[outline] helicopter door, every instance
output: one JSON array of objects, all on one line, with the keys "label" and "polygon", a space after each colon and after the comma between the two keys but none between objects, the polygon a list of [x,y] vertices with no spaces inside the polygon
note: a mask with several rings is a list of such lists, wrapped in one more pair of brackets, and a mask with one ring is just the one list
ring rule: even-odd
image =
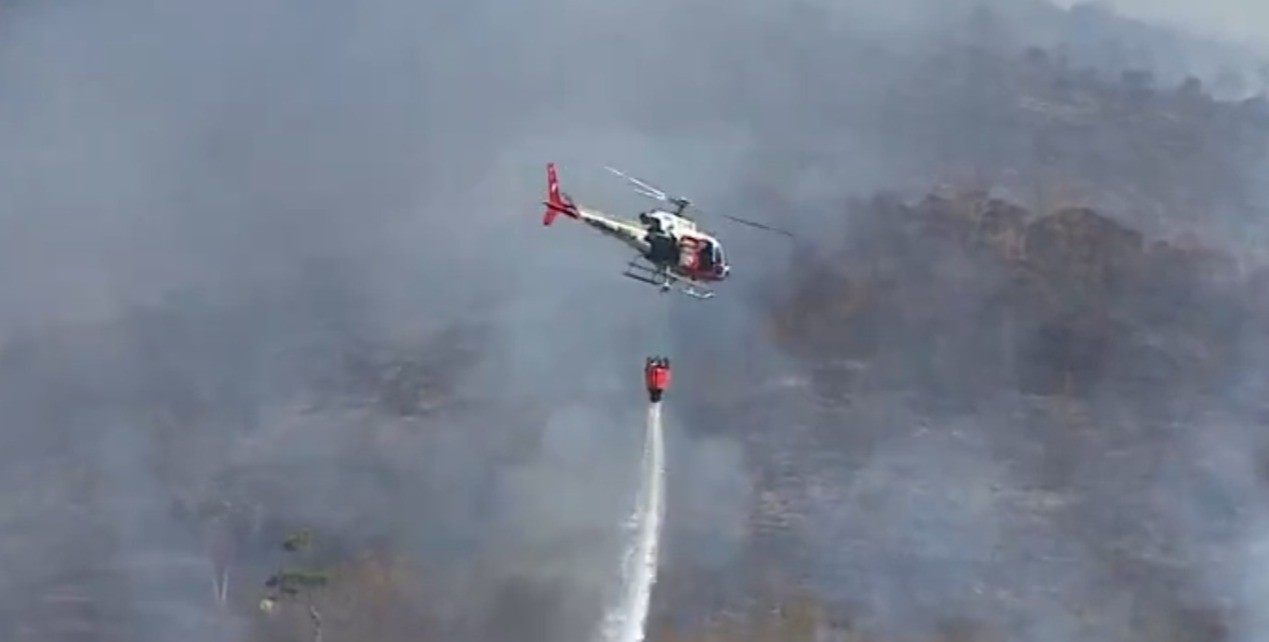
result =
[{"label": "helicopter door", "polygon": [[699,257],[698,254],[700,243],[699,239],[685,236],[680,239],[680,248],[679,265],[682,269],[691,271],[697,269]]}]

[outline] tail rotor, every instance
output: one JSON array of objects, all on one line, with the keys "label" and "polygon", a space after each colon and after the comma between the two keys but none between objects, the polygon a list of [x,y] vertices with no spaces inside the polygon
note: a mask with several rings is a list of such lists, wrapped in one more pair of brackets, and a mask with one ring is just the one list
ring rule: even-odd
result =
[{"label": "tail rotor", "polygon": [[543,225],[549,226],[560,212],[574,218],[578,217],[577,209],[570,198],[560,190],[555,163],[547,163],[547,200],[542,202],[546,209],[543,216]]}]

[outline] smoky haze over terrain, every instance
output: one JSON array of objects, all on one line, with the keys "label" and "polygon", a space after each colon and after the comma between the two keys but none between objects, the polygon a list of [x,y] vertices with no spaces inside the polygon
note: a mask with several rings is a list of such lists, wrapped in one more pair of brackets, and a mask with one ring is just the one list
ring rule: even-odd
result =
[{"label": "smoky haze over terrain", "polygon": [[[338,565],[372,550],[418,572],[384,612],[351,587],[326,618],[331,630],[386,639],[585,640],[618,568],[618,528],[632,491],[640,438],[639,368],[646,353],[668,353],[677,365],[668,410],[667,574],[709,573],[738,590],[760,583],[745,570],[762,548],[743,532],[761,495],[760,458],[788,454],[792,468],[848,494],[807,514],[813,535],[770,553],[794,567],[842,568],[807,580],[817,591],[860,609],[881,633],[907,634],[956,616],[1019,628],[1021,639],[1111,639],[1112,624],[1082,634],[1070,603],[1127,622],[1155,575],[1109,578],[1087,540],[1100,535],[1083,511],[1073,524],[1017,523],[1009,505],[1029,477],[1010,468],[1027,435],[1010,433],[1024,403],[1002,383],[973,414],[923,410],[902,394],[878,394],[832,416],[801,395],[766,391],[807,379],[807,360],[786,355],[766,335],[770,301],[799,281],[792,247],[822,259],[869,232],[843,224],[846,197],[891,188],[920,191],[970,165],[1009,164],[1015,153],[972,99],[895,111],[939,46],[985,39],[1006,51],[1073,43],[1072,56],[1117,75],[1140,60],[1113,47],[1086,47],[1090,19],[1022,0],[974,14],[972,2],[652,2],[617,4],[286,0],[146,3],[122,0],[107,5],[14,2],[0,7],[0,260],[0,495],[0,633],[9,640],[229,641],[303,638],[253,612],[260,585],[281,559],[277,542],[293,528],[312,528],[324,562]],[[647,206],[601,170],[609,163],[694,199],[702,208],[785,225],[800,235],[796,245],[718,223],[736,276],[707,304],[666,297],[618,277],[625,253],[566,221],[540,227],[545,161],[559,162],[562,187],[580,201],[617,212]],[[1148,487],[1149,515],[1174,537],[1177,591],[1246,614],[1265,589],[1263,561],[1240,556],[1259,536],[1264,516],[1240,513],[1231,536],[1206,534],[1184,463],[1199,456],[1226,457],[1214,485],[1236,511],[1253,511],[1263,492],[1253,456],[1262,447],[1244,414],[1201,420],[1182,407],[1190,421],[1167,446],[1179,469]],[[1247,61],[1236,51],[1159,37],[1143,55],[1164,85]],[[1244,204],[1265,193],[1248,165],[1236,181],[1240,196],[1203,199],[1218,235],[1248,254],[1255,230]],[[1082,502],[1115,516],[1115,464],[1091,451],[1053,502]],[[810,462],[816,420],[871,439],[827,464]],[[938,311],[946,328],[971,329],[986,301],[969,296]],[[974,378],[976,355],[955,351],[942,376]],[[1221,394],[1255,396],[1255,363]],[[1234,617],[1240,640],[1256,640],[1265,623]],[[228,604],[218,605],[212,580],[229,567]],[[741,431],[754,429],[773,444],[757,451]],[[1212,541],[1235,543],[1218,559],[1202,554]],[[922,347],[900,347],[897,359],[919,361]],[[910,275],[923,256],[893,256]],[[909,381],[918,395],[938,383]],[[928,489],[963,489],[953,499]]]}]

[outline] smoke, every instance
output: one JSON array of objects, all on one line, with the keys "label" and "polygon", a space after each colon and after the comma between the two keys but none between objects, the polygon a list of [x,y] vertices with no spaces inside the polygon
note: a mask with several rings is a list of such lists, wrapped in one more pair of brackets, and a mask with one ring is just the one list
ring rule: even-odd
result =
[{"label": "smoke", "polygon": [[[720,225],[737,277],[709,304],[672,300],[620,279],[621,251],[564,220],[545,230],[538,222],[545,161],[558,161],[565,190],[581,201],[624,212],[643,205],[601,171],[609,163],[717,210],[780,224],[831,247],[841,198],[879,186],[926,183],[928,148],[884,113],[895,84],[939,38],[960,34],[969,2],[805,3],[792,8],[761,3],[359,3],[271,2],[59,4],[10,2],[0,13],[0,330],[4,459],[3,594],[7,632],[115,625],[123,639],[237,640],[208,587],[214,559],[229,556],[244,568],[230,589],[239,606],[276,559],[275,534],[306,524],[340,551],[383,540],[422,559],[472,569],[461,620],[480,623],[467,639],[577,639],[600,614],[592,597],[616,558],[619,509],[637,463],[638,367],[649,351],[674,355],[683,419],[671,422],[667,553],[720,569],[745,563],[754,458],[742,421],[722,409],[790,369],[767,343],[753,294],[795,248]],[[904,510],[896,493],[883,500],[882,520],[913,549],[932,546],[921,529],[951,529],[970,560],[908,575],[877,565],[856,576],[887,583],[933,575],[946,591],[1006,528],[972,508],[931,499]],[[1011,483],[980,445],[939,467],[943,449],[898,442],[862,450],[857,463],[898,485],[915,474],[936,485]],[[358,362],[379,366],[382,353],[439,361],[450,403],[419,419],[366,403]],[[802,434],[808,411],[792,402],[749,416],[774,443]],[[232,552],[216,549],[195,525],[218,502],[229,504]],[[461,347],[447,329],[471,330],[474,356],[449,362],[438,356]],[[900,588],[877,611],[901,620]],[[1021,33],[1044,30],[1036,17],[1012,26]],[[105,616],[74,611],[86,600]]]},{"label": "smoke", "polygon": [[[1269,18],[1262,5],[1244,0],[1230,0],[1212,3],[1199,7],[1181,0],[1165,0],[1157,2],[1141,0],[1118,0],[1112,3],[1104,3],[1116,11],[1157,24],[1226,42],[1234,41],[1263,51],[1267,44],[1264,32],[1250,26]],[[1061,0],[1055,4],[1065,7],[1086,3]]]},{"label": "smoke", "polygon": [[[0,192],[0,341],[5,345],[6,493],[15,499],[5,558],[9,632],[83,626],[107,632],[107,620],[123,622],[132,639],[219,639],[211,558],[238,560],[231,599],[247,605],[261,569],[277,562],[271,538],[290,525],[307,525],[338,548],[387,536],[399,549],[496,569],[468,602],[495,630],[502,615],[478,610],[523,578],[580,603],[614,558],[604,553],[624,477],[637,449],[621,406],[638,398],[638,366],[647,350],[664,349],[665,299],[619,280],[618,249],[565,224],[543,231],[537,221],[545,160],[560,161],[564,182],[580,198],[626,198],[584,170],[615,162],[708,196],[727,187],[718,176],[736,144],[718,131],[677,141],[648,130],[628,101],[664,87],[662,77],[637,74],[609,84],[609,63],[660,55],[651,42],[615,49],[603,36],[632,32],[621,22],[646,10],[527,5],[379,2],[357,7],[280,1],[222,4],[8,5],[0,54],[2,173]],[[442,352],[431,338],[454,325],[485,327],[474,368],[453,367],[455,395],[484,409],[415,422],[339,407],[346,355],[373,361],[380,350]],[[231,551],[212,553],[198,527],[208,506],[224,501],[232,517]],[[22,615],[65,589],[108,615]],[[590,60],[576,52],[587,41],[609,51]],[[110,574],[84,577],[110,559]],[[585,621],[549,625],[580,630]]]}]

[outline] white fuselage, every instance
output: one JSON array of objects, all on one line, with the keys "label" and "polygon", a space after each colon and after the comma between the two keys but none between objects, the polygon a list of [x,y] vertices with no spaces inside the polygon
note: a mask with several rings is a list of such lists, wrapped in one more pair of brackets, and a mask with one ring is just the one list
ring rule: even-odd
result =
[{"label": "white fuselage", "polygon": [[[660,268],[665,268],[677,275],[691,280],[718,281],[725,279],[729,271],[722,253],[721,247],[713,237],[699,230],[693,221],[663,210],[652,210],[641,213],[637,221],[615,218],[596,209],[576,206],[577,218],[590,227],[606,235],[617,239]],[[654,241],[658,235],[669,238],[677,250],[670,257],[657,258],[652,255],[665,251],[664,245],[654,249]],[[712,257],[713,265],[697,269],[702,243]]]},{"label": "white fuselage", "polygon": [[[606,235],[616,238],[642,254],[650,250],[648,223],[626,220],[610,216],[599,210],[578,206],[579,217],[582,222]],[[694,222],[661,210],[652,210],[641,215],[651,222],[659,223],[661,231],[677,239],[684,233],[707,237],[698,230]]]},{"label": "white fuselage", "polygon": [[644,226],[636,222],[611,217],[599,210],[578,206],[577,210],[581,221],[587,225],[608,236],[618,239],[641,254],[646,253],[650,247],[647,237],[647,231]]},{"label": "white fuselage", "polygon": [[699,236],[708,236],[701,233],[694,222],[690,220],[662,210],[651,210],[642,214],[646,219],[653,220],[659,223],[662,230],[671,235],[677,238],[683,233],[688,233]]}]

